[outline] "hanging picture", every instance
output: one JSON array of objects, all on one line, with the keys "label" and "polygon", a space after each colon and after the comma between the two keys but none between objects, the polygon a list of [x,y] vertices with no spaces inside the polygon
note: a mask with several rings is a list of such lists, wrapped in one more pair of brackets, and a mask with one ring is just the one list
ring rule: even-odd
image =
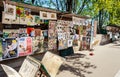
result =
[{"label": "hanging picture", "polygon": [[24,8],[22,7],[16,7],[16,13],[17,17],[25,17],[25,15]]},{"label": "hanging picture", "polygon": [[2,59],[2,51],[3,53],[2,46],[2,39],[0,39],[0,62]]},{"label": "hanging picture", "polygon": [[43,51],[43,42],[44,38],[38,37],[33,37],[33,40],[32,45],[33,43],[32,47],[33,49],[33,53],[39,53]]},{"label": "hanging picture", "polygon": [[48,19],[55,20],[57,20],[57,16],[56,13],[47,13],[48,15]]},{"label": "hanging picture", "polygon": [[40,25],[41,21],[40,23],[40,17],[35,15],[35,25]]},{"label": "hanging picture", "polygon": [[11,19],[15,20],[16,18],[16,6],[10,5],[11,4],[6,4],[5,7],[5,18],[7,19]]},{"label": "hanging picture", "polygon": [[57,49],[57,43],[56,45],[57,42],[56,41],[58,40],[54,39],[49,39],[48,42],[48,50]]},{"label": "hanging picture", "polygon": [[58,41],[58,50],[66,49],[67,47],[67,40],[63,40],[61,39],[59,40]]},{"label": "hanging picture", "polygon": [[5,24],[11,24],[11,19],[5,18],[5,14],[6,13],[2,12],[2,23]]},{"label": "hanging picture", "polygon": [[40,11],[40,19],[48,19],[48,13],[46,12]]},{"label": "hanging picture", "polygon": [[14,58],[18,56],[17,47],[18,43],[16,39],[17,38],[5,38],[7,39],[3,39],[2,44],[3,53],[2,51],[3,55],[2,53],[2,59],[9,59]]},{"label": "hanging picture", "polygon": [[19,24],[20,22],[19,23],[20,18],[18,17],[17,16],[15,20],[10,20],[12,21],[11,24]]},{"label": "hanging picture", "polygon": [[42,29],[35,29],[35,36],[38,37],[36,36],[41,36],[42,31],[40,30]]},{"label": "hanging picture", "polygon": [[48,36],[50,38],[56,38],[56,21],[49,21],[49,25]]},{"label": "hanging picture", "polygon": [[23,56],[32,54],[32,38],[30,37],[22,37],[20,38],[19,39],[18,44],[18,48],[19,56]]},{"label": "hanging picture", "polygon": [[31,14],[31,9],[27,8],[24,8],[24,10],[25,16],[29,18],[29,17]]},{"label": "hanging picture", "polygon": [[68,43],[68,47],[72,47],[73,45],[73,40],[68,40],[67,45]]},{"label": "hanging picture", "polygon": [[29,17],[26,17],[26,22],[28,26],[34,26],[35,24],[34,20],[35,22],[35,17],[33,15],[29,15]]},{"label": "hanging picture", "polygon": [[27,23],[26,17],[20,17],[20,24],[26,25]]},{"label": "hanging picture", "polygon": [[32,37],[36,36],[35,35],[35,29],[30,27],[27,27],[27,35],[31,36]]}]

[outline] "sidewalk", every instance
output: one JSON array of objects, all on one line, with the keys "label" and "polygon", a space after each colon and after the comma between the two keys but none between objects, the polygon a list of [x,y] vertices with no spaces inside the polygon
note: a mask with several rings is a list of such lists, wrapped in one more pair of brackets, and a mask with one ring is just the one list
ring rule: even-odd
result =
[{"label": "sidewalk", "polygon": [[115,77],[115,75],[120,69],[120,46],[113,46],[116,44],[107,44],[109,45],[100,46],[96,46],[94,52],[93,50],[94,55],[92,56],[89,55],[90,51],[78,51],[74,54],[76,55],[66,57],[67,60],[66,61],[61,67],[59,72],[57,76],[55,77]]}]

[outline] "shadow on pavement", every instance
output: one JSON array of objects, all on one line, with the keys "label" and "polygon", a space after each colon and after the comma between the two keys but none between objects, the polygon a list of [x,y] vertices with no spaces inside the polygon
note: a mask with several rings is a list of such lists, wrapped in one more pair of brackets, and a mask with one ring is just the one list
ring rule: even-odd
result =
[{"label": "shadow on pavement", "polygon": [[85,74],[91,74],[92,72],[93,71],[89,71],[89,67],[90,68],[94,69],[97,68],[96,66],[87,61],[82,61],[79,59],[84,58],[87,60],[89,59],[85,58],[87,56],[84,54],[73,54],[75,55],[67,56],[66,59],[66,63],[63,64],[60,68],[60,69],[59,73],[63,71],[68,71],[77,76],[81,77],[85,77]]}]

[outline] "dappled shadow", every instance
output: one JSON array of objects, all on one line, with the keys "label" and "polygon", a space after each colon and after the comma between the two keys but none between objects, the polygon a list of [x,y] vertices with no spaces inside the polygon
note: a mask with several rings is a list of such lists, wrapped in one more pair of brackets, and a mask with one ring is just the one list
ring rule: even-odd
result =
[{"label": "dappled shadow", "polygon": [[84,58],[87,60],[89,59],[85,57],[87,56],[83,54],[73,54],[75,55],[68,56],[66,57],[66,61],[60,68],[59,73],[63,71],[68,71],[77,76],[84,77],[85,77],[85,74],[90,74],[93,72],[88,70],[90,69],[88,68],[96,69],[94,68],[98,68],[96,66],[87,61],[82,61],[79,59]]}]

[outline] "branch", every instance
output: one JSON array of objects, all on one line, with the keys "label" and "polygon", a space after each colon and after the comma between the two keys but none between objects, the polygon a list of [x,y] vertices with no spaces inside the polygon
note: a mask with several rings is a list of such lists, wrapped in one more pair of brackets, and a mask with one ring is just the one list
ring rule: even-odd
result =
[{"label": "branch", "polygon": [[82,14],[81,13],[85,6],[86,2],[88,2],[88,0],[84,0],[81,7],[79,8],[78,13],[78,14]]}]

